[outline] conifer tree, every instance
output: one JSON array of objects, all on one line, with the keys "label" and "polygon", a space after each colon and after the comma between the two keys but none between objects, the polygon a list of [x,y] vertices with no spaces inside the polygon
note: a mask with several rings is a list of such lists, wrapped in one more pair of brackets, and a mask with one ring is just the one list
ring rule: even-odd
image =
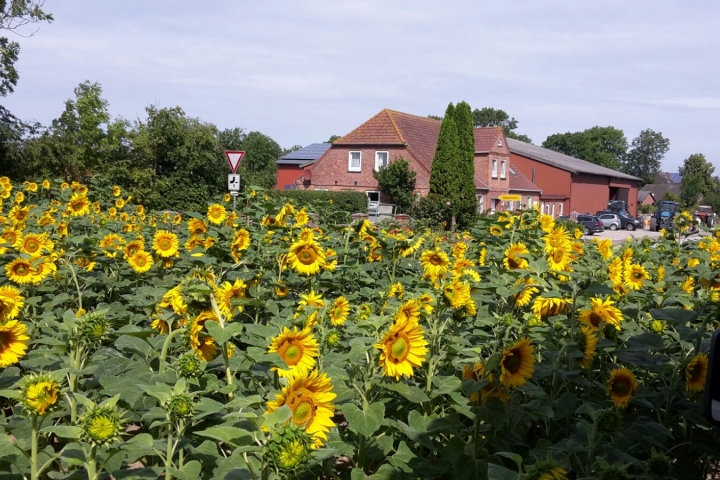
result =
[{"label": "conifer tree", "polygon": [[470,106],[467,102],[463,101],[456,105],[454,115],[459,141],[458,169],[461,173],[459,188],[455,193],[456,197],[453,210],[460,225],[469,225],[476,215],[476,202],[474,177],[475,173],[474,163],[475,143],[472,111]]},{"label": "conifer tree", "polygon": [[436,151],[434,157],[431,170],[429,196],[433,200],[446,202],[450,201],[453,205],[459,191],[461,180],[461,172],[459,168],[459,141],[455,118],[455,108],[451,102],[447,108],[441,124]]}]

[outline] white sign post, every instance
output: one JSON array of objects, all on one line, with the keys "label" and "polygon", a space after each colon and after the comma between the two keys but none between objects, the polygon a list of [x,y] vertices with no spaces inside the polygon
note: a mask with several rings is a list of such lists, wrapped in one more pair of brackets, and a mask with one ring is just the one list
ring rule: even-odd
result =
[{"label": "white sign post", "polygon": [[228,175],[228,189],[233,198],[233,210],[235,210],[236,204],[236,198],[239,193],[240,185],[240,175],[236,173],[238,167],[240,162],[244,156],[245,152],[243,151],[234,151],[230,150],[224,152],[233,173]]}]

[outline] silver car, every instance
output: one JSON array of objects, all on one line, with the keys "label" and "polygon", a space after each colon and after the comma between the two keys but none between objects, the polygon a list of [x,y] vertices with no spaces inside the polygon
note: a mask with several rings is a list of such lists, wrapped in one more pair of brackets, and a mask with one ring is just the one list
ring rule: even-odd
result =
[{"label": "silver car", "polygon": [[607,213],[608,214],[602,214],[597,217],[606,229],[609,229],[614,231],[620,228],[622,223],[619,217],[615,214],[611,214]]}]

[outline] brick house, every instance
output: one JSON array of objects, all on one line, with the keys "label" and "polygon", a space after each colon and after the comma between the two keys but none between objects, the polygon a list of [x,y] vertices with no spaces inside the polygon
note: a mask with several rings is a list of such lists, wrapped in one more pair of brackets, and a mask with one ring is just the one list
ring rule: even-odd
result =
[{"label": "brick house", "polygon": [[538,146],[512,139],[507,139],[511,161],[536,185],[543,191],[540,197],[541,211],[555,217],[570,214],[573,210],[582,213],[592,213],[606,209],[609,200],[624,200],[628,202],[628,210],[633,215],[637,215],[638,187],[640,178],[620,172],[589,162]]},{"label": "brick house", "polygon": [[281,190],[296,189],[295,181],[302,176],[304,167],[309,164],[319,159],[330,147],[331,143],[315,143],[298,150],[286,154],[276,161],[278,168],[278,174],[275,188]]},{"label": "brick house", "polygon": [[[346,135],[340,138],[315,162],[305,167],[302,176],[295,182],[298,188],[335,191],[350,190],[365,192],[369,198],[374,200],[380,197],[379,187],[372,171],[402,158],[408,161],[410,169],[416,173],[416,194],[427,195],[429,191],[429,180],[441,122],[437,120],[385,109]],[[474,179],[479,210],[510,209],[537,203],[542,192],[511,161],[511,155],[502,127],[475,129],[475,172]]]}]

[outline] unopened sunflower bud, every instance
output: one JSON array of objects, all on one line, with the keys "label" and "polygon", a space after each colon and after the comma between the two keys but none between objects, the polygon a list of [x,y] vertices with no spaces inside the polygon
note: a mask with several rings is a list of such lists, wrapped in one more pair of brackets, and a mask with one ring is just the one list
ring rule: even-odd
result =
[{"label": "unopened sunflower bud", "polygon": [[91,443],[98,445],[106,445],[118,438],[123,429],[124,420],[121,414],[115,406],[95,406],[86,412],[80,419],[80,425],[83,429],[83,438]]},{"label": "unopened sunflower bud", "polygon": [[622,425],[622,414],[617,408],[605,409],[597,416],[595,422],[598,430],[602,435],[611,436],[619,432]]},{"label": "unopened sunflower bud", "polygon": [[277,468],[281,470],[294,470],[306,463],[309,459],[313,443],[313,438],[311,434],[306,433],[305,429],[294,424],[290,424],[280,427],[272,433],[272,438],[266,447],[268,451],[268,456],[272,464]]},{"label": "unopened sunflower bud", "polygon": [[203,371],[205,362],[198,357],[194,352],[188,352],[178,358],[176,362],[177,369],[181,376],[188,378],[189,377],[198,377]]},{"label": "unopened sunflower bud", "polygon": [[165,406],[166,411],[170,420],[175,421],[189,418],[193,416],[194,412],[194,402],[189,394],[184,393],[182,394],[173,394],[172,396]]},{"label": "unopened sunflower bud", "polygon": [[42,374],[38,375],[31,375],[23,380],[23,385],[20,400],[24,408],[29,412],[35,415],[43,415],[51,410],[57,405],[58,399],[61,393],[61,388],[59,383],[47,374]]}]

